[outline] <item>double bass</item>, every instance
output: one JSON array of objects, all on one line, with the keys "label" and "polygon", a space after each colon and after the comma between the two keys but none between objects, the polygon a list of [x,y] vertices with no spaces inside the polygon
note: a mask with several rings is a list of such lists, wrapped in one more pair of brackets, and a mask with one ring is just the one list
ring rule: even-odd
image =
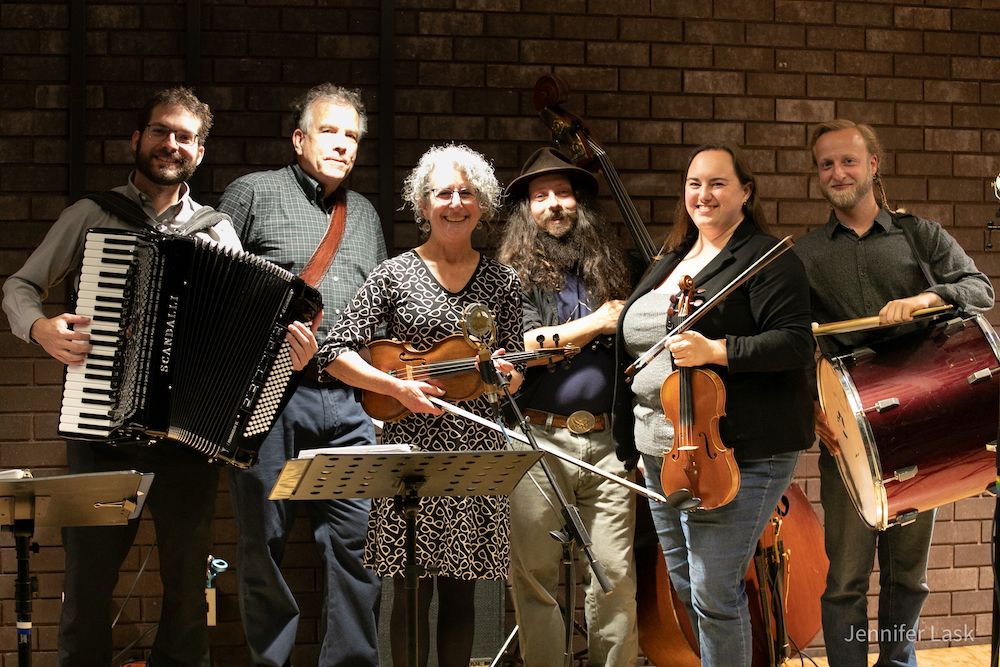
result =
[{"label": "double bass", "polygon": [[[753,667],[776,666],[811,642],[821,627],[820,597],[824,588],[828,563],[823,550],[823,529],[808,499],[794,482],[786,491],[758,543],[757,551],[745,578],[754,642]],[[684,607],[671,584],[647,506],[640,497],[635,549],[639,592],[638,601],[639,639],[643,654],[657,667],[696,667],[700,664],[697,643]],[[567,85],[554,74],[540,77],[535,86],[533,101],[559,148],[579,166],[603,173],[638,253],[648,265],[659,258],[654,244],[608,155],[589,134],[581,120],[561,107],[568,93]]]}]

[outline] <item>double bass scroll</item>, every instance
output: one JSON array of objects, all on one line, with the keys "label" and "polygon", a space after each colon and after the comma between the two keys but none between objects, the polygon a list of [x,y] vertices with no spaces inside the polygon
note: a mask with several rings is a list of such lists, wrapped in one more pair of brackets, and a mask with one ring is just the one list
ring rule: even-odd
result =
[{"label": "double bass scroll", "polygon": [[591,136],[580,118],[565,110],[561,106],[570,91],[567,84],[557,75],[544,75],[535,84],[533,102],[543,121],[549,128],[557,145],[577,166],[592,171],[599,170],[603,173],[637,250],[642,258],[644,267],[648,267],[657,258],[657,249],[613,164],[605,151]]}]

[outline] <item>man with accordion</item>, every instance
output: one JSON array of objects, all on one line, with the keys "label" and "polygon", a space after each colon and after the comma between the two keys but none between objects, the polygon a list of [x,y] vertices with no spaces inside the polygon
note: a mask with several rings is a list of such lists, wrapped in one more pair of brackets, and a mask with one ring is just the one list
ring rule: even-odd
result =
[{"label": "man with accordion", "polygon": [[[4,283],[3,306],[15,336],[37,344],[71,371],[85,364],[91,350],[90,317],[67,312],[48,318],[41,307],[51,288],[69,278],[76,294],[81,275],[88,229],[97,228],[138,232],[145,235],[194,236],[226,248],[241,249],[239,240],[227,217],[192,201],[187,181],[204,157],[206,139],[212,123],[212,111],[187,88],[179,87],[156,92],[142,108],[130,140],[136,166],[125,185],[80,200],[65,209],[23,267]],[[164,592],[159,626],[150,659],[157,667],[210,665],[204,586],[219,469],[192,449],[167,441],[148,446],[135,442],[113,445],[97,436],[89,442],[71,441],[66,451],[70,474],[133,470],[156,474],[146,504],[153,516]],[[111,600],[120,568],[136,536],[138,520],[122,526],[64,528],[62,534],[66,557],[64,592],[59,631],[59,661],[62,666],[112,664]],[[309,327],[296,322],[289,326],[292,366],[301,369],[317,347]]]}]

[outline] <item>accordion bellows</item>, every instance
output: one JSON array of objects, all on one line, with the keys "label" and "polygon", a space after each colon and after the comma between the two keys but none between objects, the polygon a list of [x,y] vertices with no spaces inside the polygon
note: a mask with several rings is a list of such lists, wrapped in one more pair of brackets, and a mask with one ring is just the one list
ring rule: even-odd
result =
[{"label": "accordion bellows", "polygon": [[165,438],[185,444],[210,458],[246,468],[255,462],[258,448],[296,384],[285,334],[289,322],[311,320],[322,307],[320,293],[293,274],[257,256],[198,239],[99,228],[88,230],[75,312],[92,318],[90,324],[76,329],[90,333],[92,349],[83,365],[67,367],[58,434],[73,439],[125,442],[152,442]]}]

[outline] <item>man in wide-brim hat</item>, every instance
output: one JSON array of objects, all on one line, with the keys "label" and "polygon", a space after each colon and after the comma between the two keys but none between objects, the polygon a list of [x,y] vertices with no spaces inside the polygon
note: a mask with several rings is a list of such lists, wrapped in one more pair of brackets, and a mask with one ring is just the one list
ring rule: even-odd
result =
[{"label": "man in wide-brim hat", "polygon": [[550,147],[546,147],[537,150],[526,160],[518,177],[511,181],[507,188],[506,193],[509,199],[514,200],[524,197],[526,191],[531,181],[543,175],[559,175],[568,179],[574,187],[584,190],[591,196],[596,196],[599,189],[597,180],[592,173],[574,164],[570,159],[560,152]]},{"label": "man in wide-brim hat", "polygon": [[[597,178],[551,147],[534,152],[508,187],[510,210],[498,257],[516,269],[526,290],[523,300],[526,349],[574,344],[582,349],[567,368],[529,369],[519,401],[537,439],[612,473],[624,475],[624,464],[617,460],[609,417],[615,370],[613,341],[619,314],[633,279],[613,229],[605,222],[596,205]],[[589,665],[632,666],[638,653],[633,555],[634,500],[626,488],[567,463],[552,461],[553,476],[570,502],[576,504],[591,536],[595,555],[601,562],[614,589],[606,595],[585,570]],[[511,582],[520,637],[519,644],[525,667],[549,667],[564,663],[564,622],[555,594],[560,576],[562,547],[548,533],[564,527],[560,509],[543,470],[536,466],[511,494]]]}]

